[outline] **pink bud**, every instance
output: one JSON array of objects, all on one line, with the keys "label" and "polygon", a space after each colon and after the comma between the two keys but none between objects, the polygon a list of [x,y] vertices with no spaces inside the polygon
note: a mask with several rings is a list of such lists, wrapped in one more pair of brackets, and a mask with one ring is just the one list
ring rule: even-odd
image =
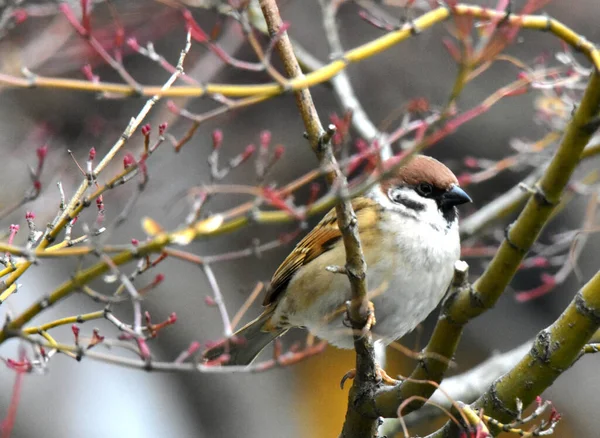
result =
[{"label": "pink bud", "polygon": [[123,28],[119,26],[116,30],[115,35],[115,46],[119,48],[123,46],[123,44],[125,36],[125,32]]},{"label": "pink bud", "polygon": [[466,167],[471,168],[477,168],[479,167],[479,163],[477,159],[473,157],[467,157],[464,159],[464,163]]},{"label": "pink bud", "polygon": [[168,126],[168,123],[166,122],[162,123],[161,123],[158,128],[159,130],[159,135],[163,136],[166,131]]},{"label": "pink bud", "polygon": [[266,130],[261,132],[260,137],[260,143],[262,148],[268,148],[271,142],[272,135],[270,131]]},{"label": "pink bud", "polygon": [[546,257],[536,256],[538,257],[534,257],[532,261],[532,265],[536,267],[548,267],[549,265],[549,261]]},{"label": "pink bud", "polygon": [[221,147],[223,139],[223,132],[219,129],[215,129],[212,133],[212,140],[213,150],[217,150]]},{"label": "pink bud", "polygon": [[285,147],[282,145],[277,145],[274,150],[274,160],[279,160],[283,155],[285,151]]},{"label": "pink bud", "polygon": [[132,50],[136,51],[136,52],[140,50],[140,47],[138,42],[136,38],[132,37],[131,37],[127,39],[126,43]]},{"label": "pink bud", "polygon": [[98,341],[96,342],[101,342],[104,340],[104,336],[102,336],[99,334],[99,330],[96,328],[94,328],[92,332],[93,333],[92,340],[96,339]]},{"label": "pink bud", "polygon": [[280,26],[279,31],[278,29],[278,34],[280,34],[287,31],[290,28],[291,24],[289,21],[284,21]]},{"label": "pink bud", "polygon": [[82,72],[88,81],[93,82],[97,82],[99,78],[97,75],[94,75],[92,68],[90,64],[85,64],[81,69]]},{"label": "pink bud", "polygon": [[464,186],[465,186],[471,183],[472,181],[472,175],[468,173],[461,173],[457,178],[459,182],[459,185]]},{"label": "pink bud", "polygon": [[157,285],[161,283],[165,279],[165,275],[161,273],[160,273],[156,275],[154,280],[153,283],[155,285]]},{"label": "pink bud", "polygon": [[88,157],[89,161],[93,161],[95,159],[96,155],[96,151],[94,147],[92,147],[89,152],[89,156]]},{"label": "pink bud", "polygon": [[125,169],[127,169],[133,165],[135,164],[135,159],[131,153],[128,153],[124,156],[123,161],[123,165]]},{"label": "pink bud", "polygon": [[96,200],[96,204],[98,208],[99,209],[103,208],[103,198],[101,194]]},{"label": "pink bud", "polygon": [[255,152],[256,148],[255,145],[251,144],[247,146],[242,154],[242,158],[241,161],[244,162],[251,157],[251,155]]},{"label": "pink bud", "polygon": [[24,8],[20,8],[14,10],[12,15],[16,24],[20,24],[25,21],[28,17],[28,13]]},{"label": "pink bud", "polygon": [[174,113],[179,115],[181,112],[179,108],[175,103],[173,100],[168,100],[166,104],[168,110]]},{"label": "pink bud", "polygon": [[35,219],[35,214],[33,212],[27,211],[25,217],[26,220],[31,220]]},{"label": "pink bud", "polygon": [[200,349],[201,345],[198,341],[193,341],[188,348],[186,352],[189,355],[193,354]]},{"label": "pink bud", "polygon": [[168,323],[171,324],[173,324],[177,322],[177,316],[175,312],[172,312],[169,317],[168,319]]},{"label": "pink bud", "polygon": [[141,131],[142,135],[147,136],[150,134],[151,130],[151,126],[149,123],[142,126]]},{"label": "pink bud", "polygon": [[48,151],[48,145],[46,144],[42,146],[38,148],[37,147],[36,153],[40,161],[43,161],[47,155]]},{"label": "pink bud", "polygon": [[137,246],[139,245],[139,241],[138,239],[132,238],[131,241],[132,245]]},{"label": "pink bud", "polygon": [[225,354],[220,355],[216,360],[215,358],[216,364],[224,364],[228,363],[231,357],[229,354],[223,353]]},{"label": "pink bud", "polygon": [[552,286],[556,285],[556,280],[554,276],[546,273],[542,273],[540,277],[541,281],[546,285]]},{"label": "pink bud", "polygon": [[212,296],[205,296],[204,301],[207,306],[211,306],[211,307],[216,305],[216,302]]}]

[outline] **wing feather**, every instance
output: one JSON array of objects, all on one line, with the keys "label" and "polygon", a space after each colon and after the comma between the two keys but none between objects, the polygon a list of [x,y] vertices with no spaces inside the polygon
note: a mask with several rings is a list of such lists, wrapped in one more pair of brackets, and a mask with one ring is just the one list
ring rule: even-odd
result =
[{"label": "wing feather", "polygon": [[[342,237],[338,225],[336,212],[333,208],[323,218],[297,245],[275,272],[272,278],[271,283],[262,305],[266,306],[276,302],[295,274],[300,268],[332,248]],[[359,225],[359,229],[361,233],[375,226],[380,209],[379,204],[368,198],[361,197],[351,200]]]}]

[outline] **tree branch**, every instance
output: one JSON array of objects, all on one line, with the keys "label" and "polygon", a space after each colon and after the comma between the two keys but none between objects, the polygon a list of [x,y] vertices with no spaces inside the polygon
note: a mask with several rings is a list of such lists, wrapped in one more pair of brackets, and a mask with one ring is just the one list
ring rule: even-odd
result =
[{"label": "tree branch", "polygon": [[[411,427],[434,419],[444,414],[438,406],[448,409],[452,409],[452,401],[459,400],[470,404],[484,393],[493,381],[513,368],[531,347],[533,340],[530,340],[502,354],[495,354],[480,364],[458,375],[444,379],[440,386],[440,389],[435,391],[426,405],[403,418],[406,426]],[[384,422],[385,430],[379,431],[384,435],[392,435],[398,429],[399,421],[394,419]]]},{"label": "tree branch", "polygon": [[[600,326],[600,270],[577,294],[559,318],[549,327],[539,332],[530,350],[512,370],[494,382],[489,388],[471,407],[478,409],[483,409],[486,415],[506,424],[518,416],[517,399],[521,400],[526,407],[547,388],[580,357],[582,349]],[[429,436],[433,438],[458,436],[457,425],[448,423],[441,429]]]},{"label": "tree branch", "polygon": [[[366,267],[360,241],[357,220],[351,204],[345,195],[348,191],[347,181],[337,164],[330,142],[334,131],[331,126],[326,132],[322,126],[309,89],[295,91],[296,102],[303,120],[309,142],[321,165],[330,167],[332,171],[327,174],[328,182],[340,188],[342,199],[336,206],[338,225],[342,234],[346,255],[346,271],[351,285],[352,295],[349,313],[352,326],[359,334],[366,323],[369,315],[369,305],[367,293]],[[366,393],[371,394],[376,384],[376,370],[373,345],[371,334],[355,335],[354,339],[357,356],[356,363],[356,377],[350,391],[347,415],[342,434],[343,438],[375,436],[379,421],[361,415],[354,410],[355,397],[362,397]],[[302,77],[303,73],[294,54],[293,48],[286,31],[277,42],[277,48],[284,64],[287,76],[292,79]],[[275,0],[261,0],[260,4],[270,35],[278,35],[282,22]]]},{"label": "tree branch", "polygon": [[[385,134],[378,130],[369,117],[356,96],[348,75],[346,70],[342,70],[335,76],[331,80],[334,92],[345,111],[350,111],[352,114],[352,123],[355,128],[363,138],[370,142],[378,141],[381,149],[381,156],[383,160],[391,158],[392,154],[391,146]],[[337,8],[332,0],[319,0],[323,15],[323,25],[325,32],[333,57],[343,56],[344,51],[339,37],[338,28],[335,21]]]},{"label": "tree branch", "polygon": [[[365,406],[364,414],[372,416],[397,417],[396,410],[400,403],[410,397],[417,395],[426,399],[434,392],[434,387],[419,382],[432,380],[439,383],[446,371],[448,362],[438,361],[435,357],[453,357],[464,327],[468,321],[478,316],[493,306],[513,277],[520,263],[550,217],[561,195],[580,159],[581,154],[596,128],[593,123],[600,107],[600,75],[595,71],[591,77],[582,100],[569,125],[558,149],[540,181],[535,187],[536,194],[530,198],[516,222],[507,228],[507,236],[486,270],[473,286],[464,288],[452,296],[445,304],[431,339],[425,350],[425,358],[413,372],[408,380],[393,389],[383,388],[376,394],[375,405]],[[424,402],[416,401],[405,408],[405,412],[409,412],[420,407]]]}]

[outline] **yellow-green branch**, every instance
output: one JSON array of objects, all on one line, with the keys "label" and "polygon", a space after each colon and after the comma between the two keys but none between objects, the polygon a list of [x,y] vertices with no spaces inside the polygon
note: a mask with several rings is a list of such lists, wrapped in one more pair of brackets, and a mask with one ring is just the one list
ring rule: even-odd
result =
[{"label": "yellow-green branch", "polygon": [[[514,224],[507,229],[507,236],[485,271],[473,285],[452,296],[446,303],[430,340],[424,351],[425,357],[422,362],[411,374],[411,379],[392,389],[385,388],[376,396],[375,405],[366,407],[365,414],[378,416],[393,417],[397,415],[396,409],[402,401],[416,395],[428,399],[436,388],[423,382],[432,380],[440,382],[448,366],[448,361],[439,361],[429,355],[434,354],[449,358],[453,358],[465,324],[493,306],[512,279],[525,255],[537,238],[559,203],[561,195],[580,159],[582,152],[595,130],[592,122],[597,117],[600,110],[600,73],[594,72],[591,77],[582,100],[567,128],[561,143],[545,173],[535,188],[536,192],[530,199]],[[423,402],[416,402],[411,404],[404,410],[404,415],[421,406]]]},{"label": "yellow-green branch", "polygon": [[452,15],[463,16],[472,16],[479,19],[487,20],[500,18],[507,24],[533,30],[549,31],[563,41],[585,54],[596,69],[600,69],[600,55],[593,44],[557,20],[542,15],[508,15],[503,12],[471,5],[459,4],[452,8],[440,7],[424,14],[409,24],[367,43],[346,52],[338,59],[304,76],[290,79],[284,86],[275,82],[263,84],[244,85],[228,84],[207,84],[203,86],[177,86],[166,89],[159,86],[148,86],[134,87],[126,84],[57,78],[32,75],[28,77],[19,78],[0,73],[0,83],[6,87],[23,88],[45,88],[71,90],[86,92],[119,94],[125,96],[156,96],[183,97],[199,97],[212,94],[219,94],[230,97],[265,96],[275,96],[287,90],[297,91],[327,82],[350,63],[360,62],[388,49],[416,34],[447,19]]}]

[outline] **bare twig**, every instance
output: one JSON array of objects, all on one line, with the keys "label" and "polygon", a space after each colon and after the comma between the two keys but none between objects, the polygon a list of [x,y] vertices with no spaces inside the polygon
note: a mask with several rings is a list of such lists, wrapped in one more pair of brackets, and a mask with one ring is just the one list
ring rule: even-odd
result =
[{"label": "bare twig", "polygon": [[[344,110],[352,113],[352,124],[361,136],[370,142],[378,141],[381,151],[381,158],[385,160],[392,157],[391,145],[388,140],[386,135],[378,130],[369,117],[356,96],[348,75],[344,69],[330,80],[334,91]],[[319,0],[323,16],[323,25],[325,32],[333,57],[340,57],[344,53],[335,19],[337,9],[336,2],[329,0]]]}]

